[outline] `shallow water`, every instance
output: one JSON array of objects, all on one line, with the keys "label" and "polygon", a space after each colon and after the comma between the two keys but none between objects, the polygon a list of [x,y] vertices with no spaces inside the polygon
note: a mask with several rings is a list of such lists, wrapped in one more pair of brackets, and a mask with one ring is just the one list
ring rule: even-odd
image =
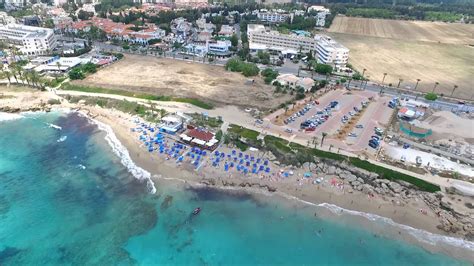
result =
[{"label": "shallow water", "polygon": [[[121,163],[104,139],[106,134],[85,118],[73,113],[24,114],[24,117],[0,122],[0,265],[45,264],[124,264],[184,264],[188,265],[251,264],[320,264],[343,265],[351,264],[418,265],[460,265],[469,263],[440,254],[433,254],[417,246],[398,240],[378,235],[353,223],[341,222],[314,216],[315,208],[280,200],[273,197],[264,197],[242,192],[231,192],[214,189],[186,187],[178,183],[160,182],[156,184],[157,191],[155,195],[148,194],[146,184],[134,178]],[[196,206],[203,208],[198,216],[189,216]],[[49,127],[48,122],[62,128]]]}]

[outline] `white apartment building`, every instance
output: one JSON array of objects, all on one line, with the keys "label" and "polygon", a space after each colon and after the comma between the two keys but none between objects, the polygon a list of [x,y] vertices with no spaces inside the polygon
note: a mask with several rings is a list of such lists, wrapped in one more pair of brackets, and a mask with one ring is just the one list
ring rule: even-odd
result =
[{"label": "white apartment building", "polygon": [[339,43],[335,41],[330,37],[325,35],[319,35],[315,36],[316,41],[317,39],[316,55],[318,63],[327,64],[333,66],[336,70],[340,70],[345,68],[348,61],[349,55],[349,49]]},{"label": "white apartment building", "polygon": [[249,40],[249,48],[251,51],[266,50],[271,50],[278,51],[284,54],[297,54],[300,50],[303,52],[307,52],[316,50],[317,43],[315,39],[308,37],[303,36],[299,36],[295,34],[281,34],[276,31],[267,31],[263,25],[253,24],[248,24],[247,32]]},{"label": "white apartment building", "polygon": [[14,10],[19,8],[23,8],[26,2],[27,4],[28,2],[29,1],[19,0],[5,0],[4,3],[5,8],[7,11]]},{"label": "white apartment building", "polygon": [[17,24],[10,24],[8,25],[0,26],[0,40],[4,41],[12,45],[17,46],[22,54],[27,55],[43,55],[50,54],[57,44],[53,29],[28,26]]},{"label": "white apartment building", "polygon": [[285,14],[270,12],[264,12],[262,13],[258,13],[257,15],[258,19],[264,22],[278,23],[285,22],[290,16],[289,14]]},{"label": "white apartment building", "polygon": [[207,47],[208,53],[213,54],[219,56],[226,56],[231,54],[230,50],[229,50],[231,46],[231,42],[228,40],[224,40],[226,41],[218,41],[212,42],[208,41],[207,43]]},{"label": "white apartment building", "polygon": [[319,27],[324,27],[325,25],[326,16],[330,14],[331,13],[323,12],[319,12],[318,14],[317,12],[316,19],[316,26]]}]

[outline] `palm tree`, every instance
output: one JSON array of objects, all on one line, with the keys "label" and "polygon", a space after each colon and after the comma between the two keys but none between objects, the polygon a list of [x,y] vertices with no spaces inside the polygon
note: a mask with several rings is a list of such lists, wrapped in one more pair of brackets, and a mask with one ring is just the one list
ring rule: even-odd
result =
[{"label": "palm tree", "polygon": [[11,73],[15,79],[16,81],[16,83],[18,83],[17,74],[18,74],[16,69],[14,67],[12,70],[11,68]]},{"label": "palm tree", "polygon": [[452,97],[455,91],[458,87],[459,86],[455,85],[454,84],[453,89],[451,93],[451,97]]},{"label": "palm tree", "polygon": [[17,72],[20,77],[22,84],[24,84],[23,75],[23,68],[20,66],[16,64],[14,66],[15,71]]},{"label": "palm tree", "polygon": [[383,91],[384,80],[385,80],[387,73],[383,73],[383,80],[382,78],[381,88],[379,93],[381,94]]},{"label": "palm tree", "polygon": [[30,79],[31,75],[30,72],[25,72],[24,75],[24,77],[28,85],[29,87],[30,85]]},{"label": "palm tree", "polygon": [[416,91],[419,83],[421,80],[422,79],[417,79],[417,80],[414,90]]},{"label": "palm tree", "polygon": [[40,88],[39,81],[40,83],[40,78],[37,72],[33,70],[31,73],[31,78],[30,78],[32,83],[34,87]]},{"label": "palm tree", "polygon": [[326,138],[327,134],[326,132],[322,132],[322,137],[320,145],[321,148],[323,145],[324,139]]},{"label": "palm tree", "polygon": [[367,69],[365,68],[364,67],[361,77],[361,82],[360,86],[362,89],[362,85],[365,78],[364,79],[364,75]]},{"label": "palm tree", "polygon": [[399,88],[401,83],[401,82],[404,80],[400,78],[398,83],[397,88]]},{"label": "palm tree", "polygon": [[9,83],[10,85],[11,83],[11,72],[7,70],[1,70],[4,71]]},{"label": "palm tree", "polygon": [[432,92],[433,94],[436,88],[439,84],[439,82],[435,82],[435,84],[432,90]]}]

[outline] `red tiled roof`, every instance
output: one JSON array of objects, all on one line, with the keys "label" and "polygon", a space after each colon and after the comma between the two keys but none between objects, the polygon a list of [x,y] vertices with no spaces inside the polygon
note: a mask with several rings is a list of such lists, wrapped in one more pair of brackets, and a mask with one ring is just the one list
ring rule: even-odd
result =
[{"label": "red tiled roof", "polygon": [[214,134],[210,132],[196,129],[191,129],[186,132],[186,133],[189,137],[196,138],[207,142],[211,140],[214,136]]}]

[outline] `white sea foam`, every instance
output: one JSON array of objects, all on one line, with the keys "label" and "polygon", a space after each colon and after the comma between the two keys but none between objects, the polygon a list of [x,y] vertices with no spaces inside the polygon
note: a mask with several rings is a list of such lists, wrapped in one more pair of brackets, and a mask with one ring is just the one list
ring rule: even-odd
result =
[{"label": "white sea foam", "polygon": [[462,248],[470,250],[474,252],[474,242],[473,242],[458,238],[440,235],[432,233],[419,229],[414,228],[406,225],[396,223],[392,219],[369,213],[362,212],[351,210],[345,209],[333,204],[325,203],[321,203],[316,206],[328,208],[333,214],[339,214],[348,213],[352,215],[364,217],[369,220],[375,222],[382,222],[402,229],[418,240],[425,243],[430,245],[435,246],[439,244],[446,244],[455,247]]},{"label": "white sea foam", "polygon": [[325,203],[317,204],[303,200],[297,197],[283,193],[277,193],[280,195],[288,199],[292,199],[308,205],[326,208],[334,214],[338,215],[349,214],[355,216],[363,217],[372,222],[381,222],[397,228],[399,228],[408,233],[418,241],[422,242],[429,245],[434,246],[441,244],[447,245],[452,247],[466,249],[474,252],[474,242],[469,241],[459,238],[452,237],[440,235],[428,232],[424,230],[414,228],[407,225],[397,223],[390,218],[384,217],[374,214],[356,211],[343,208],[333,204]]},{"label": "white sea foam", "polygon": [[23,118],[25,116],[23,116],[19,114],[12,113],[8,113],[0,112],[0,122],[5,121],[9,121]]},{"label": "white sea foam", "polygon": [[59,126],[51,123],[45,123],[51,128],[53,128],[58,130],[62,130],[62,127]]},{"label": "white sea foam", "polygon": [[62,136],[57,140],[58,144],[60,142],[64,142],[67,138],[67,136]]},{"label": "white sea foam", "polygon": [[127,149],[121,143],[118,139],[110,126],[99,121],[89,118],[92,121],[97,125],[99,129],[105,131],[106,135],[105,139],[112,148],[113,152],[121,159],[121,162],[129,171],[135,178],[146,181],[147,185],[148,191],[152,194],[156,193],[156,188],[151,178],[151,174],[147,171],[140,167],[135,164],[131,158]]},{"label": "white sea foam", "polygon": [[87,167],[81,164],[80,164],[78,165],[77,166],[77,167],[83,170],[87,169],[85,168]]}]

